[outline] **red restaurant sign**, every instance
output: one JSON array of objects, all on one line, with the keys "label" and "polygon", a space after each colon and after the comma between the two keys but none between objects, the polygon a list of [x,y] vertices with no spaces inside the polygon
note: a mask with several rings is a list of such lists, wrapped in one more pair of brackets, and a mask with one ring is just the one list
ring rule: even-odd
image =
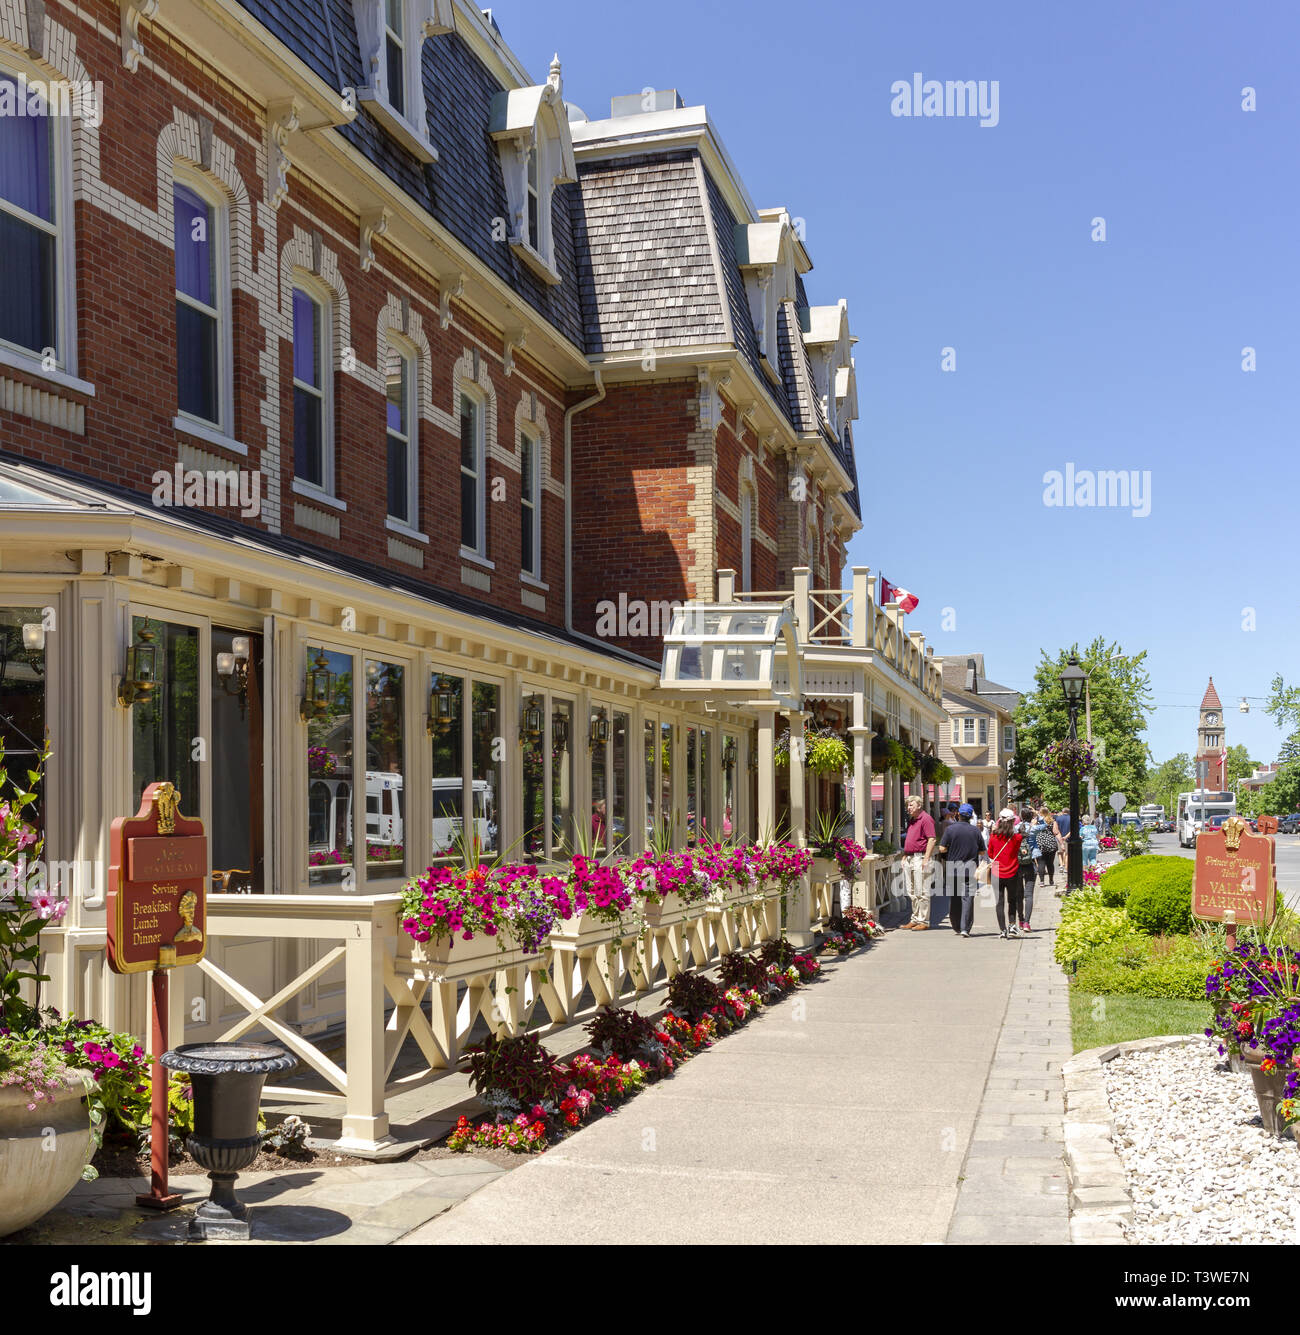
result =
[{"label": "red restaurant sign", "polygon": [[1226,912],[1231,910],[1238,925],[1247,923],[1270,924],[1276,915],[1275,845],[1270,837],[1252,832],[1246,822],[1234,816],[1219,830],[1203,830],[1197,835],[1191,911],[1199,919],[1224,922]]},{"label": "red restaurant sign", "polygon": [[107,910],[108,962],[114,973],[131,973],[195,963],[204,956],[206,948],[207,841],[201,820],[180,815],[179,796],[172,784],[156,782],[145,788],[137,816],[116,818],[111,826],[109,882]]}]

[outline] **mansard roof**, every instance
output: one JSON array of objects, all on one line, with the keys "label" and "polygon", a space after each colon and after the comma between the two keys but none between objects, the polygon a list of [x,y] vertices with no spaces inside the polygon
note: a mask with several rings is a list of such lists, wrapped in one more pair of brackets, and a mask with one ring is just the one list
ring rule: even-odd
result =
[{"label": "mansard roof", "polygon": [[[542,281],[508,247],[493,240],[493,219],[509,216],[506,189],[491,136],[493,99],[504,90],[500,79],[479,59],[459,32],[427,37],[422,48],[425,99],[429,137],[438,154],[438,163],[426,166],[400,145],[362,105],[354,120],[336,131],[431,215],[528,304],[573,343],[582,347],[584,336],[572,231],[572,207],[576,186],[557,185],[554,191],[552,221],[556,269],[563,281],[554,287]],[[342,96],[342,89],[358,89],[366,85],[352,0],[238,0],[242,7]]]}]

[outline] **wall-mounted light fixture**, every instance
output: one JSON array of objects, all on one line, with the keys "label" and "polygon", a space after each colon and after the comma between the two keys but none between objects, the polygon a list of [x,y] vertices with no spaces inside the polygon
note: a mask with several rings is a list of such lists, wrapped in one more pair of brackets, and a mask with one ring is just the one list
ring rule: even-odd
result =
[{"label": "wall-mounted light fixture", "polygon": [[335,674],[330,671],[325,651],[321,648],[318,652],[313,664],[307,671],[305,683],[305,693],[300,702],[300,717],[304,722],[322,716],[328,712],[332,699],[335,678]]},{"label": "wall-mounted light fixture", "polygon": [[157,683],[156,672],[156,660],[157,648],[154,644],[155,632],[146,628],[138,632],[136,642],[128,648],[123,677],[118,689],[118,701],[126,708],[138,702],[149,702]]},{"label": "wall-mounted light fixture", "polygon": [[543,726],[543,714],[541,706],[541,697],[535,695],[529,697],[522,712],[520,726],[519,738],[522,745],[540,738]]},{"label": "wall-mounted light fixture", "polygon": [[722,750],[722,760],[724,769],[730,772],[735,768],[737,757],[737,743],[735,737],[727,736],[724,742]]},{"label": "wall-mounted light fixture", "polygon": [[247,707],[250,649],[250,638],[243,636],[237,636],[232,639],[232,651],[218,653],[216,660],[217,674],[223,689],[227,694],[237,697],[240,705],[241,718],[245,716]]},{"label": "wall-mounted light fixture", "polygon": [[557,713],[552,718],[552,742],[555,750],[566,750],[568,745],[568,724],[563,715]]},{"label": "wall-mounted light fixture", "polygon": [[429,736],[446,735],[451,729],[458,716],[459,710],[459,698],[452,688],[454,679],[438,675],[434,680],[430,694],[429,711],[426,722],[426,730]]},{"label": "wall-mounted light fixture", "polygon": [[610,734],[610,724],[604,710],[600,709],[593,713],[591,720],[588,741],[589,751],[608,742]]}]

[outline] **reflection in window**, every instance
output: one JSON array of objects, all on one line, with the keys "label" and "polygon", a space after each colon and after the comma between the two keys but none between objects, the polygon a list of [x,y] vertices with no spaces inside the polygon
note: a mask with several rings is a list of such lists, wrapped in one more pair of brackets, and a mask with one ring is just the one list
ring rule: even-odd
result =
[{"label": "reflection in window", "polygon": [[721,835],[724,840],[732,838],[736,831],[736,762],[727,763],[727,758],[732,755],[738,755],[738,739],[733,735],[724,733],[722,743],[723,748],[722,789],[722,806]]},{"label": "reflection in window", "polygon": [[599,731],[608,721],[607,711],[598,705],[591,710],[589,723],[590,753],[590,784],[592,805],[589,834],[592,848],[598,853],[609,849],[610,797],[608,779],[608,742],[599,740]]},{"label": "reflection in window", "polygon": [[401,875],[405,868],[405,847],[404,814],[406,802],[403,778],[404,758],[404,668],[397,664],[368,660],[366,664],[366,859],[374,876]]},{"label": "reflection in window", "polygon": [[234,892],[261,892],[264,888],[264,792],[263,759],[262,636],[213,626],[210,639],[212,662],[217,664],[219,655],[234,655],[237,639],[246,651],[246,676],[242,668],[226,674],[211,672],[212,756],[212,819],[210,835],[213,871],[230,873],[218,887]]},{"label": "reflection in window", "polygon": [[629,714],[616,712],[613,716],[610,741],[609,812],[609,840],[611,852],[622,854],[630,850],[629,800],[631,759],[630,738],[631,725]]},{"label": "reflection in window", "polygon": [[545,742],[546,720],[543,697],[539,695],[525,695],[522,702],[521,725],[524,851],[528,858],[543,861],[546,855],[545,838]]},{"label": "reflection in window", "polygon": [[566,857],[573,844],[573,794],[572,775],[573,733],[573,704],[562,701],[552,701],[551,769],[552,858]]},{"label": "reflection in window", "polygon": [[493,854],[500,851],[499,799],[502,763],[500,708],[501,687],[492,683],[475,681],[472,686],[473,712],[472,729],[472,788],[471,801],[475,835],[480,853]]},{"label": "reflection in window", "polygon": [[156,781],[170,781],[179,792],[182,813],[196,816],[201,810],[199,761],[194,758],[194,741],[200,734],[198,672],[199,629],[138,616],[132,618],[133,642],[138,642],[141,631],[153,632],[156,684],[148,699],[138,699],[131,709],[134,813],[146,786]]},{"label": "reflection in window", "polygon": [[[45,680],[46,666],[42,608],[0,608],[0,742],[3,746],[5,765],[13,777],[25,786],[27,771],[34,768],[45,735]],[[23,820],[40,832],[43,828],[43,801],[39,799],[24,809]]]},{"label": "reflection in window", "polygon": [[353,830],[352,791],[353,769],[353,656],[309,645],[303,670],[315,669],[319,658],[332,675],[332,688],[323,711],[307,722],[307,744],[309,807],[314,801],[320,813],[315,821],[309,823],[309,885],[340,884],[353,861]]},{"label": "reflection in window", "polygon": [[[56,348],[60,339],[57,314],[58,271],[57,184],[53,138],[54,118],[47,115],[11,115],[0,116],[0,339],[39,356],[48,348]],[[0,71],[0,101],[22,108],[30,90]]]},{"label": "reflection in window", "polygon": [[656,823],[656,795],[659,787],[656,764],[656,740],[657,728],[652,720],[646,719],[644,723],[645,813],[645,832],[648,843],[654,831]]},{"label": "reflection in window", "polygon": [[698,813],[698,833],[701,841],[712,838],[712,811],[710,801],[710,761],[709,732],[702,730],[700,734],[699,749]]},{"label": "reflection in window", "polygon": [[[660,726],[661,739],[660,756],[661,794],[659,816],[661,827],[674,834],[674,817],[672,783],[673,756],[672,751],[672,724],[664,721]],[[678,842],[674,839],[674,847]]]},{"label": "reflection in window", "polygon": [[697,779],[698,767],[697,744],[697,730],[693,727],[686,727],[685,769],[687,839],[688,845],[694,845],[700,832],[697,805]]},{"label": "reflection in window", "polygon": [[433,778],[433,854],[435,859],[454,856],[460,848],[463,826],[463,736],[462,732],[464,683],[462,678],[434,672],[431,682],[431,714]]}]

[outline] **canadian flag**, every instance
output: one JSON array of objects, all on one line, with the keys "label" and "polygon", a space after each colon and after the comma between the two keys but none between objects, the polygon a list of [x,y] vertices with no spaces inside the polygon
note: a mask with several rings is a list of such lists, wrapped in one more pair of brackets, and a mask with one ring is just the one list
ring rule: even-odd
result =
[{"label": "canadian flag", "polygon": [[882,574],[880,578],[880,595],[879,602],[882,606],[892,601],[898,602],[901,612],[908,613],[915,609],[919,601],[916,596],[904,589],[893,585]]}]

